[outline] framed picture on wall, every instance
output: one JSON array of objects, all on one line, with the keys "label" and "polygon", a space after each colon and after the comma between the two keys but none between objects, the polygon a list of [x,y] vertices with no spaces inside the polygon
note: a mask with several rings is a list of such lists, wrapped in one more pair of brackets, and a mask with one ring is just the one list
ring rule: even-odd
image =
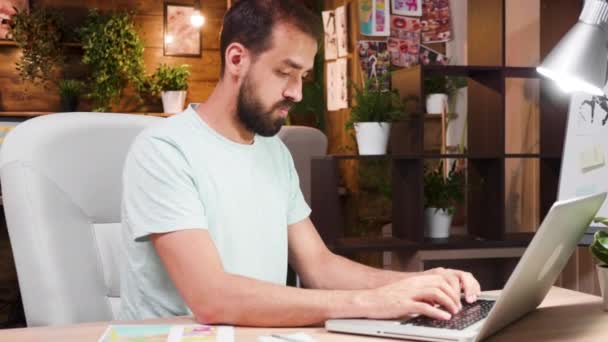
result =
[{"label": "framed picture on wall", "polygon": [[164,3],[164,42],[163,44],[164,56],[171,56],[200,57],[202,49],[202,43],[201,28],[191,24],[190,19],[195,10],[193,6],[171,3]]},{"label": "framed picture on wall", "polygon": [[29,11],[29,0],[0,0],[0,40],[8,40],[12,39],[10,33],[11,17],[16,13],[15,8],[18,11]]}]

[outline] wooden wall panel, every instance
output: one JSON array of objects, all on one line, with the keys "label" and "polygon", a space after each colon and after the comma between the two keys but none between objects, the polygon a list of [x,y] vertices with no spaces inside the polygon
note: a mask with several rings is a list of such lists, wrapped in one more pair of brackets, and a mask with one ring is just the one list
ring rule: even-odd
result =
[{"label": "wooden wall panel", "polygon": [[[32,7],[41,6],[60,10],[65,17],[67,26],[76,27],[82,23],[91,7],[103,10],[134,10],[136,14],[134,21],[145,47],[144,54],[144,61],[147,73],[152,73],[161,62],[172,65],[189,64],[192,72],[189,81],[188,103],[205,101],[219,79],[220,68],[219,37],[223,17],[227,4],[225,0],[208,0],[202,2],[202,11],[206,21],[202,29],[203,39],[202,57],[193,58],[187,57],[171,57],[163,56],[163,1],[145,0],[85,0],[78,2],[71,0],[32,0]],[[2,45],[0,51],[0,111],[59,111],[59,97],[55,86],[51,85],[48,89],[21,82],[15,69],[15,63],[21,54],[17,46]],[[69,60],[64,71],[67,77],[81,77],[85,74],[86,66],[79,65],[78,60],[83,51],[79,48],[70,47],[67,52]],[[127,98],[122,101],[123,105],[112,109],[116,111],[131,111],[135,109],[129,102],[128,95],[132,92],[126,91]],[[160,101],[154,98],[147,101],[145,111],[161,110]],[[90,110],[90,105],[84,100],[78,110]],[[174,0],[175,3],[192,4],[192,1]]]},{"label": "wooden wall panel", "polygon": [[503,29],[503,0],[468,0],[468,56],[468,65],[503,65],[504,60]]},{"label": "wooden wall panel", "polygon": [[600,296],[601,294],[597,272],[595,268],[595,263],[592,256],[587,247],[577,247],[561,274],[556,283],[556,285],[573,290]]}]

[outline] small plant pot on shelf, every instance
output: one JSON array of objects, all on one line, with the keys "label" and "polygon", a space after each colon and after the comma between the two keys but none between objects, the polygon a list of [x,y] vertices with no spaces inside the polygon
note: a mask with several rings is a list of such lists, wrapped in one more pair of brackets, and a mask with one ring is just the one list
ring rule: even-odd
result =
[{"label": "small plant pot on shelf", "polygon": [[453,215],[448,212],[447,210],[434,208],[426,208],[425,211],[425,225],[424,234],[425,238],[448,238],[450,235],[450,229]]},{"label": "small plant pot on shelf", "polygon": [[390,130],[391,123],[385,122],[359,122],[354,124],[359,155],[379,155],[386,154]]},{"label": "small plant pot on shelf", "polygon": [[161,92],[163,108],[164,113],[178,113],[183,111],[185,105],[186,95],[187,91],[184,90],[180,91],[165,91]]},{"label": "small plant pot on shelf", "polygon": [[428,114],[440,114],[447,110],[448,96],[445,94],[437,93],[433,93],[428,95],[426,99],[426,110]]},{"label": "small plant pot on shelf", "polygon": [[608,265],[603,265],[597,264],[596,267],[599,282],[602,296],[603,300],[603,310],[608,312]]}]

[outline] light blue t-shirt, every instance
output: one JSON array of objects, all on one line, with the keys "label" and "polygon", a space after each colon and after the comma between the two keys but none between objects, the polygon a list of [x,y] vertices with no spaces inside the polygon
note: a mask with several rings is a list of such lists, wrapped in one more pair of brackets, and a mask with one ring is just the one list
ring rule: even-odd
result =
[{"label": "light blue t-shirt", "polygon": [[287,238],[288,226],[309,217],[310,210],[303,197],[292,158],[287,148],[278,137],[264,137],[256,135],[252,145],[240,144],[227,139],[207,125],[190,105],[186,110],[146,129],[136,138],[129,151],[123,172],[122,231],[126,259],[121,274],[121,319],[139,319],[191,314],[190,310],[179,295],[148,238],[150,233],[161,233],[187,229],[207,229],[218,251],[225,271],[231,273],[279,284],[285,284],[288,253]]}]

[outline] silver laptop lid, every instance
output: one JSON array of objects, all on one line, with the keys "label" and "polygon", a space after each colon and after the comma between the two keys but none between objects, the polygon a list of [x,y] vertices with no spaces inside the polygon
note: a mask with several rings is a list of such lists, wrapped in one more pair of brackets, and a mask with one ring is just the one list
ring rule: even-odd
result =
[{"label": "silver laptop lid", "polygon": [[511,275],[476,339],[480,340],[491,335],[512,322],[533,310],[539,305],[555,282],[558,276],[577,246],[578,242],[586,231],[597,212],[606,198],[606,192],[557,202],[552,206],[525,252]]}]

